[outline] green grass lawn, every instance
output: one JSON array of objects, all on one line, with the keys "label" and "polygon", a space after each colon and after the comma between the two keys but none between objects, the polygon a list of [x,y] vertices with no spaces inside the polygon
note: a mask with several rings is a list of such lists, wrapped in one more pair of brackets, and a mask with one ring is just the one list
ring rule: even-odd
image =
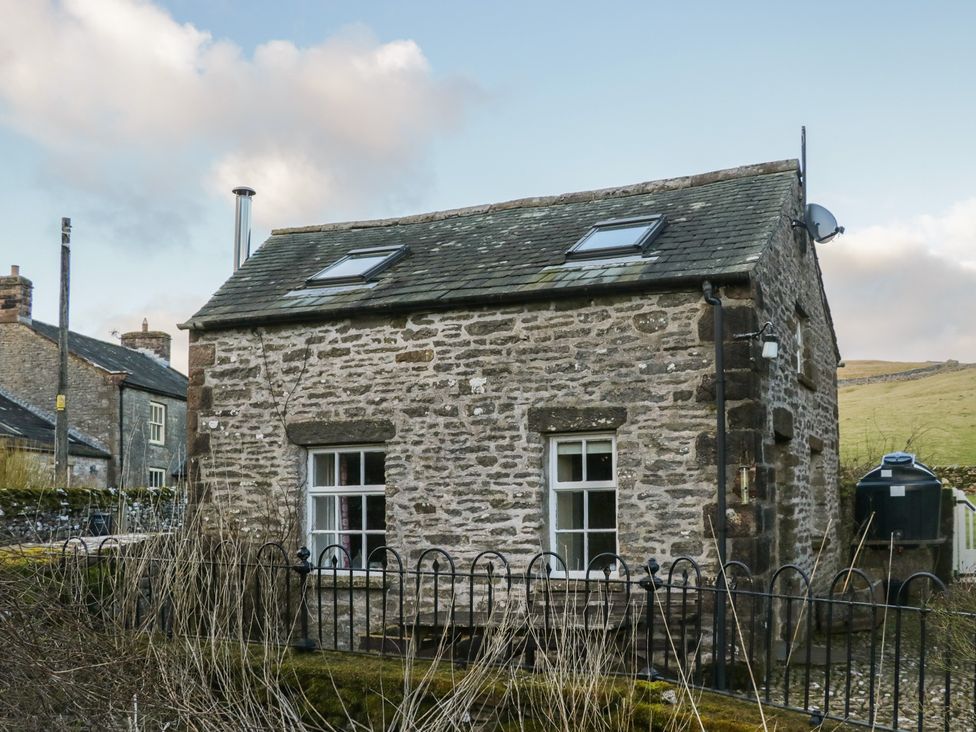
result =
[{"label": "green grass lawn", "polygon": [[[848,462],[872,461],[889,451],[904,449],[917,454],[921,461],[936,465],[976,465],[976,365],[962,370],[936,374],[913,380],[843,386],[839,390],[841,459]],[[884,362],[868,362],[873,373],[857,373],[862,376],[892,373],[918,367],[925,364],[892,363],[886,372],[879,364]],[[863,371],[856,361],[838,372],[838,378],[855,378],[844,371],[853,367],[853,372]]]}]

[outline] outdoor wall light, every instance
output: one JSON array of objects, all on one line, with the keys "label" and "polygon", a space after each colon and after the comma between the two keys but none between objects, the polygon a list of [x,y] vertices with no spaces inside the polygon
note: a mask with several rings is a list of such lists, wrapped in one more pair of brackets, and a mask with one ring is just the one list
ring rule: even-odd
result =
[{"label": "outdoor wall light", "polygon": [[769,360],[773,360],[778,357],[779,337],[772,332],[772,325],[771,321],[767,321],[758,331],[733,335],[733,340],[749,340],[753,339],[761,341],[762,345],[762,358]]}]

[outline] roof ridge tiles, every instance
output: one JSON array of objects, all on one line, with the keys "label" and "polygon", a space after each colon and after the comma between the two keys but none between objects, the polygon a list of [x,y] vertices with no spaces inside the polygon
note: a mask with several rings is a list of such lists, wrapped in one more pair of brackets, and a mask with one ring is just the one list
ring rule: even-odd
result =
[{"label": "roof ridge tiles", "polygon": [[649,181],[627,185],[538,197],[528,197],[490,204],[483,204],[398,217],[330,223],[317,225],[272,229],[272,235],[300,234],[344,230],[387,227],[407,224],[422,223],[520,208],[529,208],[576,203],[692,188],[735,179],[799,171],[799,162],[795,159],[786,159],[717,170],[699,174]]}]

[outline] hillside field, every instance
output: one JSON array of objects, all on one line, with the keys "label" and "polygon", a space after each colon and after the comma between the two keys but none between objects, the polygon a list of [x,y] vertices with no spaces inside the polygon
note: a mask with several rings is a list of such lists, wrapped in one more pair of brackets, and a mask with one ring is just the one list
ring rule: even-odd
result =
[{"label": "hillside field", "polygon": [[[839,386],[841,459],[846,462],[870,463],[886,452],[903,449],[916,453],[921,461],[935,465],[976,465],[976,364],[960,370],[941,372],[915,379]],[[894,373],[934,365],[930,363],[903,363],[876,361],[852,361],[838,371],[838,379],[845,379]]]}]

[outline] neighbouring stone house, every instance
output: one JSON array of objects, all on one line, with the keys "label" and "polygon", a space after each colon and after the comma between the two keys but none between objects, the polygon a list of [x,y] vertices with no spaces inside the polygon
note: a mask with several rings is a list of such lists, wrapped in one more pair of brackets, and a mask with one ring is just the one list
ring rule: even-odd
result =
[{"label": "neighbouring stone house", "polygon": [[[68,342],[69,350],[67,403],[70,426],[91,439],[110,454],[103,484],[112,487],[162,487],[175,483],[185,462],[187,377],[169,366],[170,336],[164,332],[150,331],[145,320],[141,331],[122,334],[120,346],[70,331]],[[54,412],[58,375],[58,327],[32,319],[32,283],[13,267],[9,276],[0,276],[0,386],[8,395],[43,414]]]},{"label": "neighbouring stone house", "polygon": [[[29,452],[38,458],[43,468],[54,472],[55,416],[23,401],[0,389],[0,449]],[[69,430],[68,451],[69,485],[73,487],[85,487],[102,488],[107,487],[111,453],[97,440],[76,430]]]},{"label": "neighbouring stone house", "polygon": [[[802,190],[797,162],[784,161],[628,186],[389,219],[277,230],[185,325],[190,330],[189,456],[197,506],[221,512],[242,528],[290,532],[319,555],[330,543],[344,547],[342,560],[361,567],[371,550],[385,543],[413,556],[433,544],[464,560],[489,547],[504,551],[518,568],[543,548],[561,553],[573,571],[582,570],[602,552],[619,552],[633,568],[652,556],[712,559],[716,492],[716,421],[713,309],[702,296],[707,281],[725,304],[729,558],[744,561],[761,573],[784,561],[810,567],[824,537],[836,547],[837,481],[836,343],[814,246],[803,229],[790,226],[801,214]],[[779,359],[764,360],[759,341],[732,339],[768,321],[780,340]]]}]

